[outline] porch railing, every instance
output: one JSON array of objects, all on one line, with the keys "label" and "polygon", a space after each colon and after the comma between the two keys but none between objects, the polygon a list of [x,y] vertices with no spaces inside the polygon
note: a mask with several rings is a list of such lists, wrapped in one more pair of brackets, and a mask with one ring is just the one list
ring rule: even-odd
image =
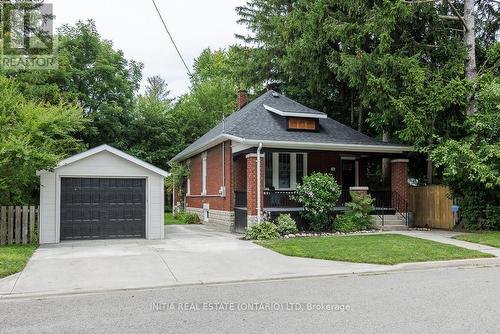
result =
[{"label": "porch railing", "polygon": [[247,192],[245,191],[236,191],[234,192],[235,196],[235,207],[240,208],[246,208],[247,206]]},{"label": "porch railing", "polygon": [[397,192],[392,192],[392,204],[397,213],[401,215],[404,221],[406,226],[408,226],[408,222],[409,214],[408,212],[409,208],[409,203]]},{"label": "porch railing", "polygon": [[302,207],[302,204],[295,200],[291,199],[291,195],[295,194],[296,192],[292,190],[264,190],[264,208],[298,208]]},{"label": "porch railing", "polygon": [[338,200],[336,205],[339,206],[345,206],[345,204],[351,201],[350,191],[347,189],[345,189],[341,191],[341,196],[340,194],[339,200]]},{"label": "porch railing", "polygon": [[392,203],[392,195],[391,191],[381,190],[369,190],[368,193],[374,200],[374,205],[376,209],[386,209],[393,208]]},{"label": "porch railing", "polygon": [[[407,201],[397,192],[389,191],[369,191],[369,193],[375,201],[374,205],[378,210],[383,209],[394,209],[403,219],[406,226],[408,226],[408,213],[409,205]],[[382,218],[382,224],[383,222],[383,216]]]}]

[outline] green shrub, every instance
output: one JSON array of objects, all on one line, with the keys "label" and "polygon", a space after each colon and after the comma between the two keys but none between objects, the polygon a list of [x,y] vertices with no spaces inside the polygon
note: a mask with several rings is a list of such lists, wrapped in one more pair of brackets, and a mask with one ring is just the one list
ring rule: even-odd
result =
[{"label": "green shrub", "polygon": [[356,224],[354,216],[346,214],[341,214],[336,217],[334,221],[334,230],[345,233],[354,232],[359,230],[358,225]]},{"label": "green shrub", "polygon": [[276,225],[272,223],[268,222],[262,222],[264,223],[254,225],[247,230],[245,235],[245,239],[250,240],[266,240],[275,239],[279,238],[279,234]]},{"label": "green shrub", "polygon": [[280,214],[276,220],[277,230],[279,234],[283,236],[284,235],[297,233],[298,229],[296,223],[293,219],[290,214]]},{"label": "green shrub", "polygon": [[309,221],[311,229],[318,231],[325,230],[327,227],[331,211],[333,210],[341,194],[341,190],[335,179],[331,174],[325,173],[314,173],[303,178],[302,184],[297,184],[297,195],[291,197],[304,205],[305,211],[302,213],[305,219]]},{"label": "green shrub", "polygon": [[182,212],[175,214],[175,218],[185,224],[198,224],[200,223],[200,219],[198,215],[194,213],[190,212]]},{"label": "green shrub", "polygon": [[374,211],[373,200],[370,195],[364,195],[357,192],[351,192],[352,201],[345,205],[351,209],[336,217],[334,222],[333,229],[342,232],[350,232],[368,229],[372,227],[373,222],[369,212]]}]

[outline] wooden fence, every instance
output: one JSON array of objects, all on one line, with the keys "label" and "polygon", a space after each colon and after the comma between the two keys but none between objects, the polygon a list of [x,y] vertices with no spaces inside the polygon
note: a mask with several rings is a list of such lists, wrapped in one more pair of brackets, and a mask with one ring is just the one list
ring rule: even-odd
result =
[{"label": "wooden fence", "polygon": [[419,227],[425,227],[449,230],[454,228],[452,209],[452,201],[449,195],[449,190],[446,186],[438,185],[428,185],[430,186],[410,187],[409,192],[409,210],[415,214],[414,226]]},{"label": "wooden fence", "polygon": [[0,245],[36,243],[38,242],[38,207],[34,206],[0,206]]}]

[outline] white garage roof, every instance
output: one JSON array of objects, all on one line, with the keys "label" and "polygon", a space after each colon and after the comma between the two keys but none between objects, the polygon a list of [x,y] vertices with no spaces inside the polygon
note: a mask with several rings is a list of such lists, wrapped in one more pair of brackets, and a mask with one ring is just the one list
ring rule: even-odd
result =
[{"label": "white garage roof", "polygon": [[[65,159],[60,161],[55,168],[56,169],[73,163],[99,153],[105,151],[120,157],[142,167],[160,175],[166,177],[171,174],[153,165],[141,160],[111,146],[104,144],[81,153],[77,154]],[[39,174],[39,172],[36,173]]]}]

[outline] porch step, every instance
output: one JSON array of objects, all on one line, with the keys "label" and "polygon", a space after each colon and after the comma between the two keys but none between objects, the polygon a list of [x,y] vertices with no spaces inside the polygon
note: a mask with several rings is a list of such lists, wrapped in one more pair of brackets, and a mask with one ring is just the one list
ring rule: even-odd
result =
[{"label": "porch step", "polygon": [[371,215],[374,219],[374,223],[376,227],[384,231],[398,231],[407,230],[408,228],[405,224],[404,219],[399,215],[384,215],[384,224],[382,227],[382,219],[377,215]]},{"label": "porch step", "polygon": [[405,225],[386,225],[382,226],[379,226],[379,229],[383,231],[404,231],[408,230],[408,227]]},{"label": "porch step", "polygon": [[[402,221],[402,217],[400,215],[394,214],[392,215],[384,215],[384,221],[388,221],[392,220],[396,221]],[[381,219],[379,215],[372,215],[377,221],[381,221]]]}]

